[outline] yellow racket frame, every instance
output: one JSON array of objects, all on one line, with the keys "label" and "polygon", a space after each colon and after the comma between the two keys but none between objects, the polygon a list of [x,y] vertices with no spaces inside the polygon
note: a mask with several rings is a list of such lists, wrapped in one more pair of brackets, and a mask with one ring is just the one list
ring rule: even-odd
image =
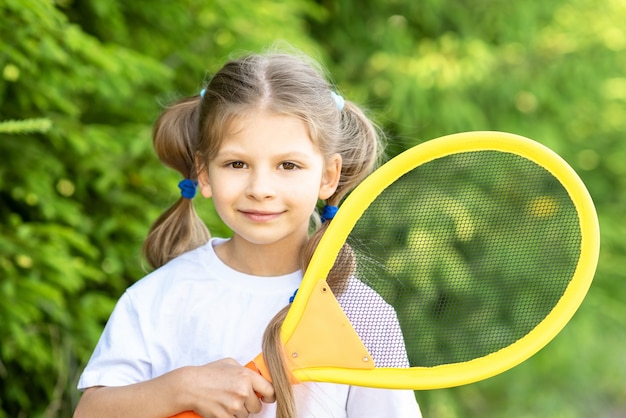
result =
[{"label": "yellow racket frame", "polygon": [[[316,299],[320,292],[314,291],[326,278],[344,242],[363,213],[382,191],[401,176],[417,166],[442,157],[458,153],[488,150],[516,154],[534,162],[548,171],[561,183],[568,193],[578,213],[581,231],[581,255],[573,277],[561,298],[547,317],[525,336],[516,342],[498,351],[483,357],[464,362],[430,367],[392,368],[376,368],[371,362],[365,367],[358,367],[359,359],[340,366],[301,362],[291,364],[293,377],[301,381],[317,381],[386,388],[424,390],[458,386],[482,380],[503,372],[524,361],[542,348],[557,335],[571,318],[583,300],[592,281],[598,261],[600,244],[598,219],[591,197],[578,175],[563,159],[550,149],[533,140],[514,134],[492,131],[477,131],[449,135],[425,142],[410,149],[392,159],[363,181],[345,201],[321,240],[302,281],[300,288],[281,329],[281,338],[286,347],[293,343],[292,338],[297,331],[311,298]],[[363,356],[362,345],[355,344],[354,356]],[[325,351],[318,341],[316,350]],[[318,336],[310,336],[311,344]],[[309,344],[305,339],[298,344]],[[351,327],[348,332],[356,333]],[[333,357],[333,353],[328,353],[328,357]]]}]

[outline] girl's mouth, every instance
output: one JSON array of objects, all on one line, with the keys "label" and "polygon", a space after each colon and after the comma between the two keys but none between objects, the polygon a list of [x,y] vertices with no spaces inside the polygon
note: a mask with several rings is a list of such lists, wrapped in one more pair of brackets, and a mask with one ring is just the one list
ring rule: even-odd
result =
[{"label": "girl's mouth", "polygon": [[273,220],[281,216],[282,212],[271,212],[249,211],[243,211],[242,209],[241,213],[248,219],[254,222],[268,222]]}]

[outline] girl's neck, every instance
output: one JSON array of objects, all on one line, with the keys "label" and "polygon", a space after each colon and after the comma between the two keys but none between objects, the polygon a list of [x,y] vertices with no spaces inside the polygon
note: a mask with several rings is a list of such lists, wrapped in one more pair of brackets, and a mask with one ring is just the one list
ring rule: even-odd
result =
[{"label": "girl's neck", "polygon": [[295,272],[301,268],[300,261],[300,255],[301,249],[305,242],[306,238],[300,243],[296,243],[291,240],[279,243],[264,245],[253,244],[235,235],[223,244],[216,247],[215,251],[221,261],[230,267],[240,272],[256,276],[263,276],[268,277],[285,275]]}]

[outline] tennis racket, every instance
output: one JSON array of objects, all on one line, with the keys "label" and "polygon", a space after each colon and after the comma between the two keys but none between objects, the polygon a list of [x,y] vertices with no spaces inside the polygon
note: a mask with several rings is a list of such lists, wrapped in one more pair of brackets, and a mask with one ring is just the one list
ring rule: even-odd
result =
[{"label": "tennis racket", "polygon": [[[599,225],[593,202],[583,183],[571,167],[550,149],[530,139],[502,132],[470,132],[446,136],[417,145],[389,161],[363,181],[346,199],[319,243],[280,332],[288,368],[296,381],[316,381],[385,388],[423,390],[457,386],[483,380],[512,368],[536,353],[558,334],[578,309],[593,279],[599,255]],[[248,365],[268,378],[262,354]],[[340,254],[343,261],[334,265]]]}]

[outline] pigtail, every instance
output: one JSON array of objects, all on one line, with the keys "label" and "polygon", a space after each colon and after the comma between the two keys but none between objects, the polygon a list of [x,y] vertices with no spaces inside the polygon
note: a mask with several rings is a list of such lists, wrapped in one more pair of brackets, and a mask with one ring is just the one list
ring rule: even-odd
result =
[{"label": "pigtail", "polygon": [[[346,287],[347,279],[356,272],[356,257],[349,244],[345,243],[339,251],[334,264],[330,270],[326,280],[336,297],[342,294]],[[316,249],[331,220],[325,222],[322,226],[313,233],[301,251],[301,264],[303,271],[306,271]]]},{"label": "pigtail", "polygon": [[[153,146],[160,161],[179,172],[184,179],[197,180],[197,173],[195,165],[195,156],[198,140],[198,111],[200,96],[184,99],[165,109],[156,122],[153,132]],[[163,213],[153,224],[143,245],[142,251],[147,263],[153,268],[158,268],[177,256],[185,252],[198,247],[207,242],[210,237],[209,231],[196,212],[191,199],[182,197],[177,202]]]},{"label": "pigtail", "polygon": [[[291,305],[288,305],[272,318],[265,331],[262,346],[263,356],[274,386],[276,401],[276,418],[293,418],[297,416],[290,373],[286,366],[286,362],[281,339],[281,327]],[[336,296],[340,295],[346,288],[348,278],[356,271],[356,258],[349,244],[344,244],[340,251],[336,260],[327,277],[327,282]],[[328,226],[328,220],[310,237],[301,254],[301,261],[305,270],[309,263],[314,251]]]},{"label": "pigtail", "polygon": [[[326,200],[328,205],[338,206],[343,198],[374,170],[381,160],[383,152],[382,139],[382,132],[366,115],[363,110],[353,103],[342,99],[340,135],[337,148],[342,158],[342,165],[339,183],[336,192]],[[345,289],[347,280],[354,272],[356,265],[356,257],[347,242],[340,251],[327,279],[331,288],[336,295],[341,294]],[[330,221],[328,219],[310,238],[305,245],[301,253],[301,263],[303,270],[306,270],[316,248]]]},{"label": "pigtail", "polygon": [[262,344],[262,349],[265,361],[271,376],[276,398],[276,418],[293,418],[297,416],[293,390],[289,372],[286,368],[284,357],[284,353],[280,336],[280,330],[289,309],[290,304],[276,314],[274,318],[269,323],[264,333]]},{"label": "pigtail", "polygon": [[376,168],[383,156],[383,134],[381,129],[371,121],[360,107],[353,103],[346,100],[341,113],[341,126],[337,152],[342,156],[342,165],[341,176],[337,190],[327,201],[328,204],[338,206],[342,199]]}]

